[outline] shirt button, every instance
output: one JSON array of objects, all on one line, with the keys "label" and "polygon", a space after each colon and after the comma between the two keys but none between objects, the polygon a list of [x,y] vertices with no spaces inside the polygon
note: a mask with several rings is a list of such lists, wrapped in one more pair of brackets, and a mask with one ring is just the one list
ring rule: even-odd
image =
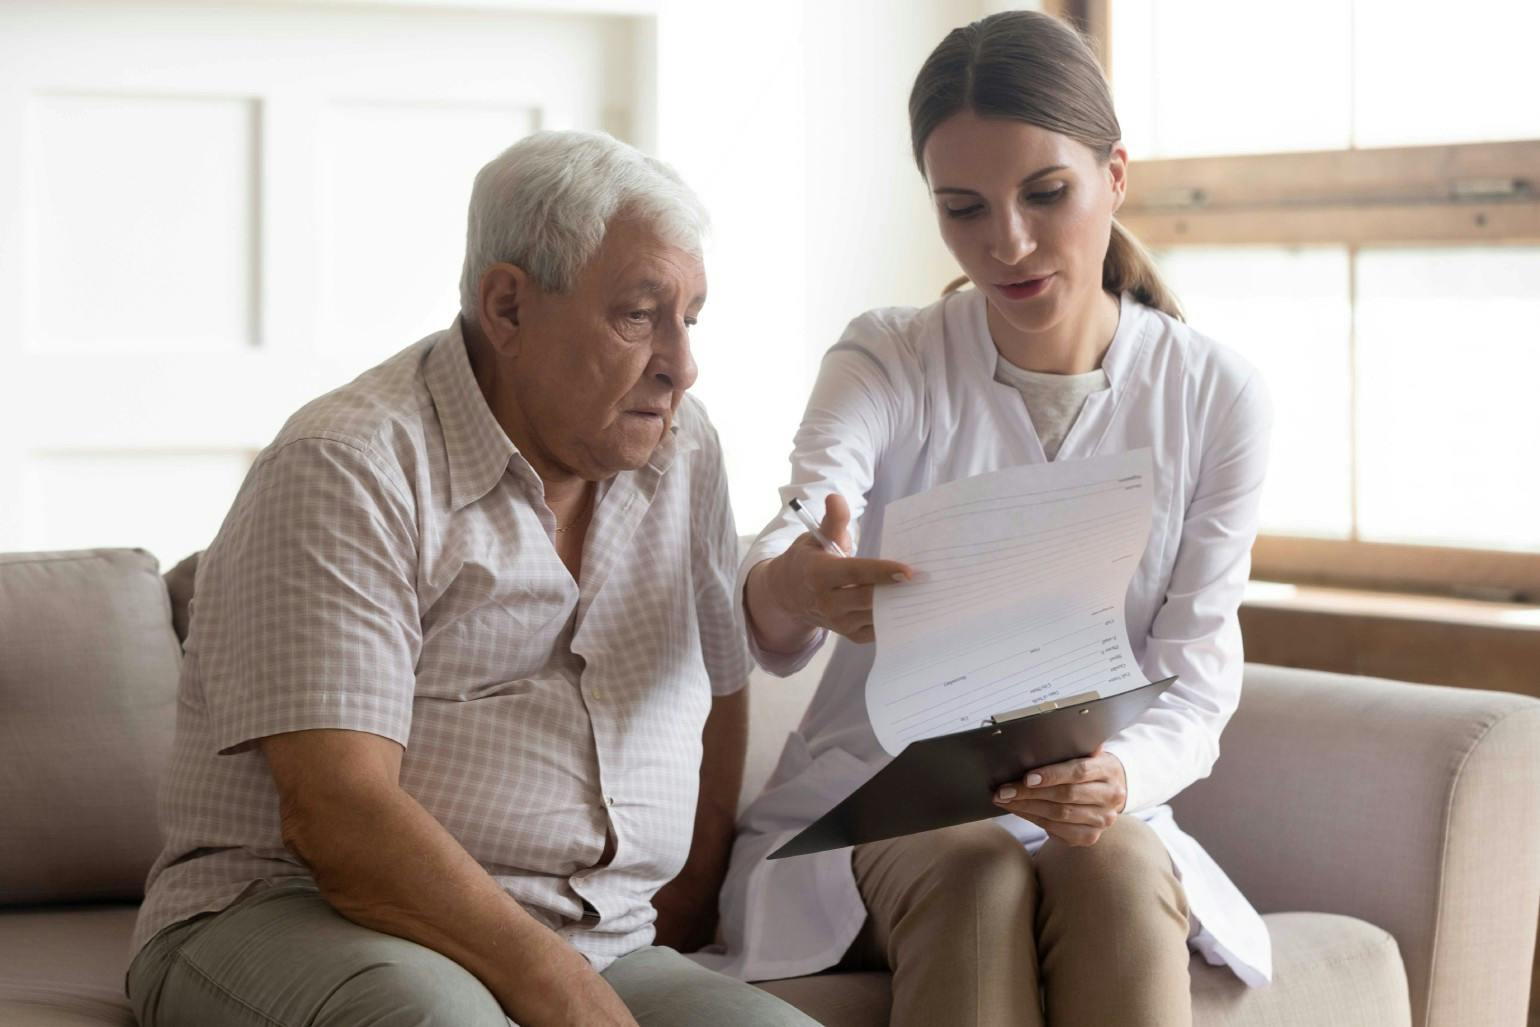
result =
[{"label": "shirt button", "polygon": [[615,800],[613,796],[606,795],[604,799],[606,806],[613,807],[615,803]]}]

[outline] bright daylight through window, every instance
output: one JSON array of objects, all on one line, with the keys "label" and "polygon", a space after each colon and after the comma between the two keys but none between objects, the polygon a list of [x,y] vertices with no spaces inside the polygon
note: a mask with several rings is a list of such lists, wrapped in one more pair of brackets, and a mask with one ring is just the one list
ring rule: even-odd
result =
[{"label": "bright daylight through window", "polygon": [[1133,164],[1131,201],[1125,219],[1156,251],[1194,326],[1247,354],[1267,378],[1277,407],[1273,463],[1264,512],[1264,535],[1524,552],[1540,549],[1540,479],[1526,472],[1540,439],[1531,393],[1540,371],[1540,210],[1535,195],[1540,113],[1540,73],[1529,49],[1540,34],[1540,5],[1483,0],[1459,6],[1367,0],[1308,0],[1270,5],[1212,0],[1110,3],[1112,80]]}]

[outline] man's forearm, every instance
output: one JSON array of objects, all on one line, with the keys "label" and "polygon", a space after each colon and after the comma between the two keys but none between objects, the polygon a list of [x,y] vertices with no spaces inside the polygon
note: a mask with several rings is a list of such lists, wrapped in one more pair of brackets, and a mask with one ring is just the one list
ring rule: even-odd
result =
[{"label": "man's forearm", "polygon": [[401,789],[380,787],[342,803],[314,806],[310,812],[285,816],[284,839],[309,866],[322,894],[343,916],[364,926],[420,943],[456,961],[482,981],[509,1015],[521,1023],[614,1023],[603,1008],[588,1008],[597,987],[600,1006],[619,1001],[578,952],[535,919],[507,894],[432,816]]}]

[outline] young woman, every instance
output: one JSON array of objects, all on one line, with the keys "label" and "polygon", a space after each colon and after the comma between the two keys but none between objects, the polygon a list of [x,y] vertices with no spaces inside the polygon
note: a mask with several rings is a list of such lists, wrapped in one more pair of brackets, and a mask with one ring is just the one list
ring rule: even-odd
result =
[{"label": "young woman", "polygon": [[[1167,801],[1210,770],[1241,688],[1242,656],[1237,614],[1255,535],[1270,416],[1264,387],[1247,363],[1187,326],[1148,258],[1113,219],[1127,188],[1127,157],[1106,84],[1087,45],[1065,24],[1036,13],[1010,11],[951,32],[923,65],[909,101],[914,154],[932,195],[941,235],[973,285],[923,309],[880,309],[857,318],[827,355],[794,445],[792,482],[781,492],[823,512],[823,530],[855,556],[828,556],[788,511],[762,531],[739,575],[751,643],[762,665],[783,675],[802,667],[831,631],[841,636],[818,691],[766,790],[744,816],[722,902],[725,948],[712,964],[752,980],[800,975],[839,965],[893,970],[893,1024],[1176,1024],[1190,1022],[1189,946],[1255,985],[1271,976],[1266,927],[1216,864],[1174,823]],[[1143,719],[1087,758],[1045,768],[996,794],[1000,820],[771,863],[763,857],[849,792],[887,760],[865,713],[864,682],[873,661],[872,590],[901,587],[906,567],[876,558],[885,504],[945,482],[1015,465],[1090,457],[1151,447],[1156,483],[1152,534],[1125,599],[1129,640],[1150,680],[1176,674],[1178,682]]]}]

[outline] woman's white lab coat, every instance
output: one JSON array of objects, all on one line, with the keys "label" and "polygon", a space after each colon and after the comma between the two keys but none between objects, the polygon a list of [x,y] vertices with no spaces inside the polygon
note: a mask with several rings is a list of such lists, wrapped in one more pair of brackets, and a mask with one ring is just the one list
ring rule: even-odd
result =
[{"label": "woman's white lab coat", "polygon": [[[1213,964],[1226,963],[1248,984],[1263,984],[1271,975],[1270,941],[1262,920],[1209,855],[1177,826],[1166,803],[1192,782],[1207,775],[1219,753],[1220,733],[1239,702],[1243,660],[1237,610],[1248,574],[1266,460],[1270,411],[1263,384],[1245,361],[1185,325],[1123,295],[1117,332],[1102,361],[1111,387],[1090,395],[1056,457],[1062,461],[1151,447],[1156,491],[1151,536],[1126,595],[1126,621],[1133,650],[1149,680],[1176,674],[1178,682],[1140,721],[1106,743],[1127,769],[1127,814],[1146,820],[1166,844],[1186,890],[1194,922],[1191,945]],[[994,380],[998,355],[987,330],[984,296],[968,289],[927,307],[882,309],[858,317],[826,356],[798,433],[780,515],[759,535],[742,566],[737,594],[753,564],[781,553],[804,530],[784,502],[798,496],[819,516],[826,496],[836,490],[850,503],[860,556],[877,556],[885,504],[952,480],[1047,459],[1019,392]],[[804,975],[835,965],[855,938],[866,916],[846,849],[770,862],[764,857],[842,798],[888,761],[866,714],[864,692],[875,649],[840,639],[799,729],[790,736],[768,785],[742,819],[721,901],[724,945],[699,957],[706,965],[750,981]],[[824,638],[792,658],[755,651],[765,668],[783,676],[804,665]],[[1035,851],[1046,836],[1028,821],[1007,815],[999,823]]]}]

